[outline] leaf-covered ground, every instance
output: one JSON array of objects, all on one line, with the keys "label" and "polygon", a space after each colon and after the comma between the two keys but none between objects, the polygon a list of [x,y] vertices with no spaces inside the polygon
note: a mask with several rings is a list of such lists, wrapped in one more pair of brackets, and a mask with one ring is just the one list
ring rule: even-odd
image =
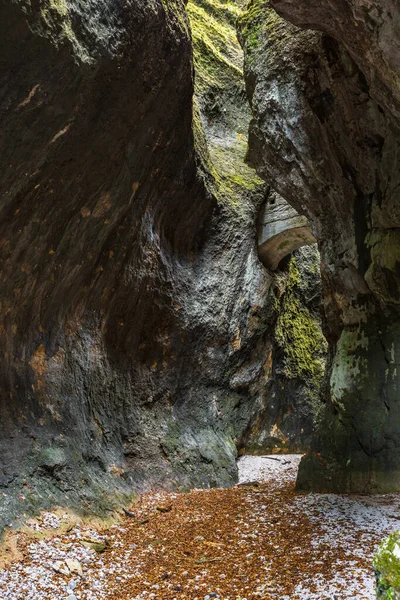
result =
[{"label": "leaf-covered ground", "polygon": [[223,600],[277,599],[281,600],[374,599],[372,558],[375,547],[387,533],[397,528],[400,505],[400,495],[365,497],[308,494],[299,496],[293,491],[299,457],[244,457],[240,462],[241,480],[259,480],[259,486],[238,486],[231,489],[196,490],[185,494],[162,493],[143,495],[122,522],[100,532],[84,522],[61,527],[67,516],[48,513],[27,525],[41,536],[53,530],[53,536],[35,540],[27,533],[21,533],[16,541],[21,555],[0,573],[0,599],[43,600],[58,598],[89,600],[184,600],[201,600],[215,598]]}]

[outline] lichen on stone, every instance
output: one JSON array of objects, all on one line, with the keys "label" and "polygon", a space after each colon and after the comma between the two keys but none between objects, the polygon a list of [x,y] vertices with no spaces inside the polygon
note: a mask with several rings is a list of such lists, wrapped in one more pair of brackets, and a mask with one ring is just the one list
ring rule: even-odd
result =
[{"label": "lichen on stone", "polygon": [[259,33],[265,22],[265,1],[255,0],[251,0],[248,5],[246,12],[242,16],[239,21],[239,29],[242,43],[245,45],[246,55],[246,60],[252,60],[254,51],[258,47]]},{"label": "lichen on stone", "polygon": [[246,164],[247,144],[247,130],[250,119],[250,114],[245,94],[242,65],[243,55],[237,37],[236,22],[243,12],[243,3],[220,0],[190,0],[187,7],[192,33],[195,74],[194,129],[197,149],[201,164],[208,170],[210,177],[206,178],[209,190],[213,193],[219,203],[237,214],[243,214],[250,196],[263,188],[264,184],[253,169]]},{"label": "lichen on stone", "polygon": [[183,0],[161,0],[163,7],[167,17],[167,23],[172,29],[175,27],[179,28],[184,35],[189,35],[189,24],[186,12],[184,9]]},{"label": "lichen on stone", "polygon": [[278,52],[280,47],[294,32],[287,27],[287,23],[283,21],[271,6],[269,0],[251,0],[245,12],[238,22],[240,39],[245,51],[247,68],[256,60],[260,51],[265,52],[268,59],[268,49],[274,45],[274,53]]},{"label": "lichen on stone", "polygon": [[[231,10],[232,4],[218,3],[210,1],[204,2],[205,6],[192,0],[188,5],[188,13],[190,18],[194,48],[194,57],[196,84],[200,90],[212,87],[217,89],[239,83],[242,79],[242,73],[240,67],[240,49],[237,42],[235,29],[231,22],[232,17],[235,13]],[[208,5],[213,8],[211,13]]]}]

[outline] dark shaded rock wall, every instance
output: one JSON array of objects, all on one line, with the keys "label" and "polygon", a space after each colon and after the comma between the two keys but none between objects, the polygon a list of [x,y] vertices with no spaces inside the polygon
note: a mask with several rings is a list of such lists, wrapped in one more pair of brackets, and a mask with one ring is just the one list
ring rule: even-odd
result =
[{"label": "dark shaded rock wall", "polygon": [[255,420],[251,422],[245,433],[245,448],[248,453],[262,453],[266,451],[300,452],[309,450],[314,428],[315,420],[321,408],[321,389],[323,385],[327,350],[327,345],[322,333],[320,312],[321,298],[320,256],[317,248],[315,244],[295,251],[275,276],[273,285],[275,322],[272,330],[266,332],[265,337],[269,336],[267,363],[269,370],[269,377],[264,381],[258,382],[260,407]]},{"label": "dark shaded rock wall", "polygon": [[[255,0],[241,23],[241,34],[246,56],[246,81],[254,117],[250,129],[250,161],[289,203],[311,220],[321,253],[324,292],[325,332],[330,345],[331,362],[328,371],[326,402],[313,443],[313,450],[301,465],[298,484],[301,488],[365,492],[398,490],[400,485],[399,404],[400,321],[398,295],[400,259],[398,173],[397,86],[393,78],[398,78],[399,68],[397,41],[398,8],[392,3],[338,2],[294,2],[283,0],[262,2]],[[272,6],[295,24],[325,31],[339,40],[323,33],[299,29],[278,17]]]},{"label": "dark shaded rock wall", "polygon": [[[35,4],[8,1],[0,3],[0,157],[1,161],[0,204],[0,409],[2,428],[0,447],[0,527],[16,514],[55,504],[67,504],[105,513],[134,490],[232,484],[236,479],[236,448],[307,447],[318,400],[315,378],[309,381],[308,371],[286,371],[285,338],[275,341],[274,326],[286,313],[284,290],[291,273],[287,264],[277,279],[259,263],[256,246],[256,217],[269,189],[244,162],[249,115],[241,67],[242,56],[234,27],[241,8],[200,1],[188,5],[195,48],[196,95],[193,108],[193,68],[189,26],[183,2],[92,2],[43,0]],[[320,293],[317,272],[304,286],[313,290],[310,306]],[[308,269],[310,256],[296,255],[297,270]],[[274,435],[260,436],[260,413],[263,427]]]},{"label": "dark shaded rock wall", "polygon": [[[285,291],[291,281],[289,263],[282,264],[278,274],[263,269],[253,254],[246,259],[247,283],[256,291],[259,279],[268,281],[268,294],[262,297],[267,288],[258,295],[258,306],[254,306],[248,338],[243,344],[240,330],[234,341],[232,357],[220,373],[221,380],[228,374],[229,387],[243,398],[240,409],[245,408],[247,424],[237,441],[240,452],[301,451],[309,448],[315,417],[320,406],[320,378],[313,373],[313,366],[317,363],[322,371],[327,347],[321,333],[320,306],[320,277],[318,253],[315,249],[296,253],[291,268],[297,272],[296,298],[318,338],[317,347],[305,340],[300,329],[295,328],[286,336],[286,326],[281,324],[289,315],[291,308],[286,300]],[[239,287],[232,287],[236,275],[235,271],[226,272],[227,258],[222,248],[230,247],[229,255],[233,258],[237,239],[241,252],[253,251],[256,233],[255,220],[259,212],[265,216],[276,209],[276,196],[245,162],[248,128],[251,116],[246,96],[242,69],[243,55],[237,39],[236,24],[245,3],[222,3],[211,0],[192,0],[188,5],[194,43],[195,97],[207,143],[209,172],[215,176],[210,187],[217,199],[223,218],[217,221],[212,258],[206,251],[204,258],[209,277],[215,272],[215,279],[228,286],[237,297],[237,316],[243,308],[243,298]],[[310,368],[298,368],[301,354],[305,347],[311,360]],[[293,362],[293,369],[288,368],[287,354],[290,349],[298,353]],[[232,325],[236,328],[237,320],[234,316]],[[244,268],[236,261],[239,271]]]},{"label": "dark shaded rock wall", "polygon": [[399,124],[400,114],[400,75],[399,71],[400,53],[398,42],[400,35],[400,17],[398,3],[394,0],[315,0],[300,2],[296,0],[271,0],[271,3],[278,12],[289,21],[303,28],[321,30],[342,43],[354,60],[358,64],[367,80],[372,96],[390,117]]},{"label": "dark shaded rock wall", "polygon": [[[202,241],[202,229],[216,206],[198,174],[192,134],[192,67],[188,25],[182,3],[123,2],[98,5],[77,2],[1,3],[1,95],[1,325],[0,406],[2,418],[1,483],[21,486],[24,473],[38,475],[25,488],[19,511],[36,502],[73,501],[77,493],[91,500],[94,491],[114,483],[113,473],[123,467],[133,482],[166,480],[173,470],[159,440],[179,419],[172,411],[182,409],[188,394],[179,376],[186,359],[185,349],[195,333],[186,329],[180,307],[190,285],[197,250]],[[236,471],[231,451],[213,434],[222,463],[228,452],[227,471],[221,481],[231,481]],[[9,492],[1,508],[6,512],[17,496]],[[212,476],[213,466],[198,474],[199,482]]]}]

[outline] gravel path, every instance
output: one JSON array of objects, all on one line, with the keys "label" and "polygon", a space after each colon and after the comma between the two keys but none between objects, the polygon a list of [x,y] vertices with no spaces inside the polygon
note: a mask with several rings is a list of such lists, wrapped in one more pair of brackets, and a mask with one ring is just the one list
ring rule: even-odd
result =
[{"label": "gravel path", "polygon": [[275,457],[244,457],[239,460],[239,482],[259,481],[259,486],[240,485],[230,489],[195,490],[186,494],[156,493],[141,496],[139,502],[131,508],[132,515],[103,531],[79,522],[71,522],[70,516],[60,511],[42,514],[40,518],[28,521],[25,531],[12,538],[16,559],[0,572],[0,600],[52,600],[56,598],[72,600],[210,600],[214,598],[222,600],[325,600],[373,600],[374,584],[371,563],[374,550],[383,537],[397,528],[400,514],[400,495],[366,497],[311,494],[298,496],[294,492],[294,483],[300,456]]}]

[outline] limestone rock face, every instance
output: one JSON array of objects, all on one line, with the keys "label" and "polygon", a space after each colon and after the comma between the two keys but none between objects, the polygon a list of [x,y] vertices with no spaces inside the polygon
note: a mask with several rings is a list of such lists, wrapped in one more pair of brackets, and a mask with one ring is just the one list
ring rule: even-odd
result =
[{"label": "limestone rock face", "polygon": [[[396,96],[398,88],[388,74],[399,73],[395,63],[397,36],[390,42],[384,31],[396,32],[396,10],[386,11],[390,3],[377,3],[366,12],[362,2],[292,2],[283,0],[267,3],[254,0],[240,24],[240,33],[246,57],[245,70],[248,93],[254,115],[250,130],[249,160],[283,198],[310,220],[321,253],[326,336],[330,344],[331,360],[326,379],[326,406],[321,416],[310,455],[301,464],[298,486],[307,489],[354,491],[386,491],[400,488],[399,403],[400,323],[398,293],[400,277],[399,165]],[[371,49],[385,44],[386,38],[393,68],[382,66],[382,52],[375,55]],[[324,30],[339,39],[320,32],[300,29],[279,17],[272,5],[284,16],[300,25]],[[382,24],[378,33],[369,22],[377,11]]]}]

